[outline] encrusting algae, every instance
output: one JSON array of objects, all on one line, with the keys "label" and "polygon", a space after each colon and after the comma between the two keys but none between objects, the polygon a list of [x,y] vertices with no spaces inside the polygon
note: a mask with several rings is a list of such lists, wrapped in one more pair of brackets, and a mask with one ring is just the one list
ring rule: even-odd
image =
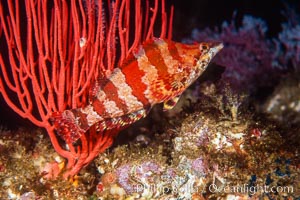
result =
[{"label": "encrusting algae", "polygon": [[[136,137],[144,134],[148,141],[132,140],[129,144],[116,146],[109,152],[100,155],[93,164],[81,172],[73,181],[59,180],[48,180],[43,177],[48,164],[55,159],[58,168],[63,162],[56,153],[52,150],[50,142],[37,130],[36,134],[26,134],[29,130],[18,130],[13,133],[2,128],[0,167],[1,191],[1,198],[18,199],[25,199],[29,196],[39,199],[187,199],[249,199],[247,198],[258,199],[286,198],[295,199],[300,196],[299,179],[299,149],[289,147],[289,140],[285,139],[277,126],[263,117],[258,117],[243,110],[243,102],[237,109],[237,116],[234,120],[230,111],[231,103],[229,103],[226,109],[218,103],[209,104],[199,101],[192,104],[193,111],[186,107],[177,116],[178,124],[166,115],[156,113],[158,109],[154,109],[150,116],[128,130],[125,135],[134,131]],[[166,126],[159,131],[160,126],[158,121],[155,127],[147,126],[147,120],[155,120],[157,115]],[[271,192],[262,191],[263,187],[270,188],[276,188],[281,191]],[[218,99],[219,94],[205,93],[211,95],[207,98]],[[141,124],[145,124],[144,128],[150,127],[148,131],[138,129]],[[182,101],[188,101],[189,91]],[[223,95],[231,95],[228,88]],[[152,131],[156,137],[150,136]],[[213,88],[209,83],[207,87]],[[297,141],[293,141],[294,146]]]},{"label": "encrusting algae", "polygon": [[[134,144],[129,147],[116,147],[111,154],[103,155],[95,161],[101,169],[103,174],[114,174],[116,180],[111,186],[107,185],[97,192],[106,198],[136,199],[250,199],[256,199],[260,198],[267,199],[273,196],[277,198],[296,198],[299,194],[299,157],[291,152],[287,152],[284,140],[273,125],[268,125],[261,119],[256,119],[250,115],[239,115],[240,120],[228,120],[221,114],[210,114],[200,110],[186,116],[181,126],[180,125],[172,131],[168,130],[154,139],[148,146],[143,148],[138,144]],[[116,183],[121,191],[125,190],[126,196],[123,191],[119,195],[110,193],[110,187],[116,188]],[[278,188],[286,191],[269,192],[268,189]]]}]

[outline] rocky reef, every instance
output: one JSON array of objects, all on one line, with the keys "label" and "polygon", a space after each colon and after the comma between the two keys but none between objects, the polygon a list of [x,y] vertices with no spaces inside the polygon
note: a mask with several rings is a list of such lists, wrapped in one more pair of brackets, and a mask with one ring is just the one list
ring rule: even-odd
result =
[{"label": "rocky reef", "polygon": [[[18,199],[183,199],[294,199],[300,198],[299,137],[299,126],[294,126],[290,133],[277,122],[265,115],[256,113],[244,96],[237,95],[227,86],[221,89],[215,83],[205,82],[199,87],[195,86],[187,91],[179,104],[182,109],[176,109],[170,113],[162,113],[160,108],[154,109],[150,116],[122,133],[129,138],[133,134],[132,139],[128,139],[127,144],[119,144],[97,158],[92,165],[86,168],[72,180],[53,180],[47,179],[47,175],[52,173],[48,170],[55,166],[63,169],[64,161],[52,150],[50,142],[40,130],[34,130],[34,134],[28,134],[29,130],[20,130],[13,132],[5,129],[1,130],[0,162],[1,198]],[[267,109],[271,103],[266,103]],[[279,116],[276,111],[273,116]],[[274,91],[280,93],[280,89]]]}]

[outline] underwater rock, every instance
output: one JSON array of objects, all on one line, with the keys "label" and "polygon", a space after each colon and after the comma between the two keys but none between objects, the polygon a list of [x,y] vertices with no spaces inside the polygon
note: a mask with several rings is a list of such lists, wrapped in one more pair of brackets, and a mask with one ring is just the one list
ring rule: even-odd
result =
[{"label": "underwater rock", "polygon": [[288,125],[298,125],[300,122],[300,74],[296,75],[293,75],[286,78],[283,78],[279,84],[275,89],[266,102],[262,105],[262,111],[268,114],[270,118],[275,120],[283,124]]}]

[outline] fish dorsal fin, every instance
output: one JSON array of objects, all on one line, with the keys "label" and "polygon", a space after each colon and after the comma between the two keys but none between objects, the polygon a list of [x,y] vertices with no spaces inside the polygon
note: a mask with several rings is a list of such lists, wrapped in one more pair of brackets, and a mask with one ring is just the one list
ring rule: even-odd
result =
[{"label": "fish dorsal fin", "polygon": [[130,66],[130,64],[134,62],[135,60],[136,62],[136,59],[133,54],[134,53],[130,53],[122,62],[122,63],[119,67],[119,69],[123,69],[125,67]]},{"label": "fish dorsal fin", "polygon": [[143,42],[142,46],[145,50],[150,49],[152,49],[156,47],[158,45],[155,44],[155,40],[159,40],[156,38],[154,39],[150,39]]},{"label": "fish dorsal fin", "polygon": [[177,103],[180,98],[180,94],[179,96],[177,96],[164,102],[163,109],[165,111],[172,109]]},{"label": "fish dorsal fin", "polygon": [[106,77],[101,77],[96,80],[94,82],[91,87],[89,91],[89,97],[90,101],[94,99],[93,98],[97,96],[98,93],[101,89],[102,87],[103,89],[108,80]]},{"label": "fish dorsal fin", "polygon": [[136,53],[137,55],[140,50],[141,49],[145,50],[149,49],[153,49],[155,45],[154,40],[155,39],[149,39],[145,41],[144,40],[143,44],[138,45],[128,56],[124,59],[119,67],[121,69],[125,67],[130,65],[133,62],[137,60],[135,56]]}]

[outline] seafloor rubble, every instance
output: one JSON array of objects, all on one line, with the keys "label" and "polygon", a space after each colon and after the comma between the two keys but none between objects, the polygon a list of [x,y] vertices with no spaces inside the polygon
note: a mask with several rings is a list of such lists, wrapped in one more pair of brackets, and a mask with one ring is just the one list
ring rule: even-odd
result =
[{"label": "seafloor rubble", "polygon": [[[148,118],[141,121],[122,133],[117,140],[118,144],[105,153],[100,155],[91,165],[81,171],[79,175],[70,180],[57,179],[53,180],[47,179],[52,172],[48,170],[54,167],[63,169],[64,161],[55,153],[47,136],[41,130],[35,129],[31,130],[21,129],[12,132],[2,127],[0,143],[0,199],[144,199],[295,199],[300,198],[300,166],[299,149],[300,143],[299,126],[295,125],[287,127],[281,123],[256,112],[249,102],[247,96],[234,93],[229,87],[220,87],[214,83],[206,82],[187,91],[179,103],[179,107],[173,111],[162,113],[160,108],[154,109]],[[285,90],[295,90],[294,79],[287,79],[293,82],[286,85]],[[274,92],[278,91],[277,95],[281,95],[280,84]],[[287,101],[283,101],[287,106],[291,103]],[[265,105],[269,106],[270,98]]]}]

